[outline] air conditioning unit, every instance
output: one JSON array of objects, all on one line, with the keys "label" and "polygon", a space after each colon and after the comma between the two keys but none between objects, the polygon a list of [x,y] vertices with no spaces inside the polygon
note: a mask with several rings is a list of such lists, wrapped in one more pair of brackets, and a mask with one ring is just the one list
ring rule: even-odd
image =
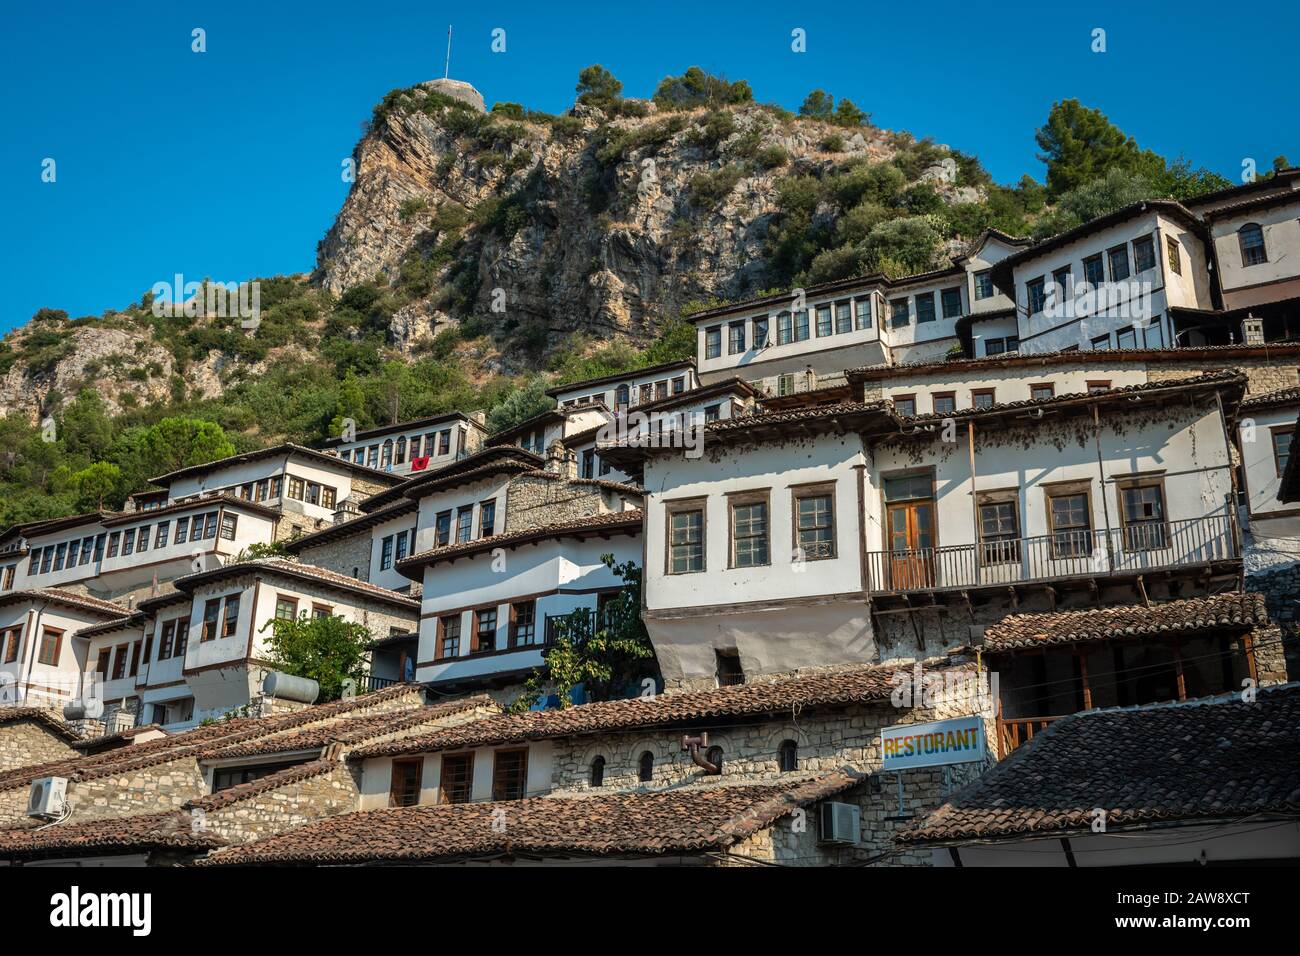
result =
[{"label": "air conditioning unit", "polygon": [[51,776],[33,781],[30,788],[27,816],[50,819],[57,818],[64,812],[67,786],[67,778]]},{"label": "air conditioning unit", "polygon": [[819,804],[819,842],[826,844],[855,845],[859,844],[860,824],[860,809],[858,805],[840,802],[827,801]]}]

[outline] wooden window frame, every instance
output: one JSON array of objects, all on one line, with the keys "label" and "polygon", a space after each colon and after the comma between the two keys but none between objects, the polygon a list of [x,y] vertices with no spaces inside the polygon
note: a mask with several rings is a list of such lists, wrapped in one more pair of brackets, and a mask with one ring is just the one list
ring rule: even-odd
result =
[{"label": "wooden window frame", "polygon": [[[219,638],[233,637],[238,632],[238,617],[242,603],[240,592],[235,594],[226,595],[222,603],[221,620],[219,630]],[[232,599],[234,603],[235,617],[233,623],[230,618],[230,608]]]},{"label": "wooden window frame", "polygon": [[[909,298],[905,296],[889,300],[889,329],[909,328],[912,324]],[[900,303],[903,307],[902,321],[900,321],[896,307]]]},{"label": "wooden window frame", "polygon": [[[743,570],[761,567],[770,567],[772,563],[772,529],[771,488],[764,488],[730,492],[726,494],[728,529],[728,569]],[[762,504],[765,508],[765,531],[766,561],[742,566],[736,563],[735,513],[736,507],[747,507],[755,504]]]},{"label": "wooden window frame", "polygon": [[[917,293],[913,296],[915,307],[915,319],[916,325],[927,324],[937,321],[939,316],[935,300],[935,292],[932,290],[927,292]],[[923,311],[921,307],[923,302],[929,302],[928,318],[923,318]]]},{"label": "wooden window frame", "polygon": [[[1104,251],[1082,258],[1083,274],[1083,282],[1091,288],[1096,285],[1103,284],[1106,280],[1106,256]],[[1100,277],[1095,280],[1089,278],[1089,264],[1097,263],[1101,267],[1098,271]]]},{"label": "wooden window frame", "polygon": [[[1039,276],[1026,282],[1026,307],[1027,315],[1031,317],[1042,313],[1046,306],[1046,276]],[[1038,307],[1035,309],[1035,298],[1038,298]]]},{"label": "wooden window frame", "polygon": [[[528,791],[529,747],[501,748],[493,752],[492,801],[523,799],[527,797]],[[520,791],[517,797],[504,796],[505,788],[500,780],[501,768],[501,758],[507,755],[522,755],[520,765]]]},{"label": "wooden window frame", "polygon": [[[1021,559],[1020,541],[1025,537],[1021,519],[1020,488],[1008,488],[983,490],[976,493],[976,537],[979,545],[977,557],[981,567],[991,567],[1019,563]],[[1015,534],[1011,539],[997,538],[990,540],[985,537],[982,509],[987,506],[1003,505],[1008,503],[1013,504],[1013,515],[1015,522]],[[990,560],[990,553],[996,554],[996,559]]]},{"label": "wooden window frame", "polygon": [[4,630],[3,635],[4,639],[3,658],[3,663],[13,663],[18,660],[22,644],[23,630],[22,626],[15,626]]},{"label": "wooden window frame", "polygon": [[[219,628],[222,597],[205,600],[201,622],[200,643],[208,642],[216,638]],[[209,618],[208,609],[215,607],[216,613]],[[212,623],[212,633],[209,633],[209,623]]]},{"label": "wooden window frame", "polygon": [[[707,496],[696,497],[664,501],[665,531],[665,560],[664,571],[665,575],[680,575],[706,572],[708,567],[708,519]],[[672,519],[677,514],[697,511],[701,513],[700,548],[700,568],[677,571],[672,570],[673,543],[672,538]]]},{"label": "wooden window frame", "polygon": [[[838,520],[836,494],[837,481],[833,481],[791,486],[791,532],[792,550],[797,549],[801,552],[804,562],[838,559]],[[812,556],[803,551],[800,534],[799,519],[799,503],[802,498],[830,497],[830,513],[831,549],[829,554]]]},{"label": "wooden window frame", "polygon": [[1166,254],[1167,261],[1170,269],[1173,274],[1181,276],[1182,272],[1180,245],[1175,237],[1171,236],[1165,236]]},{"label": "wooden window frame", "polygon": [[[496,502],[496,498],[494,497],[480,502],[478,506],[478,531],[480,539],[491,536],[496,533],[496,519],[497,515]],[[492,515],[492,528],[487,528],[484,522],[484,516],[488,506],[490,506]]]},{"label": "wooden window frame", "polygon": [[[451,614],[439,615],[436,620],[435,643],[435,660],[449,660],[458,658],[462,656],[462,642],[464,637],[463,618],[463,612],[459,612]],[[456,645],[454,654],[444,653],[444,642],[447,638],[447,622],[452,620],[456,621],[457,630],[455,638]]]},{"label": "wooden window frame", "polygon": [[[1170,547],[1172,540],[1172,532],[1168,510],[1168,497],[1164,472],[1125,476],[1117,476],[1114,483],[1122,546],[1125,551],[1159,551]],[[1152,487],[1158,490],[1162,517],[1153,521],[1130,521],[1125,504],[1125,491]],[[1133,527],[1153,527],[1158,526],[1163,529],[1157,543],[1144,546],[1133,546],[1130,541],[1129,529]]]},{"label": "wooden window frame", "polygon": [[[298,611],[299,599],[295,596],[286,595],[277,593],[276,599],[274,619],[292,621],[298,619]],[[282,617],[280,613],[281,605],[292,605],[292,614],[288,617]]]},{"label": "wooden window frame", "polygon": [[[1242,268],[1247,268],[1268,263],[1269,262],[1266,239],[1262,225],[1255,222],[1249,222],[1236,229],[1241,257]],[[1244,237],[1246,232],[1252,228],[1258,232],[1259,238],[1259,250],[1262,258],[1252,262],[1247,260],[1247,248]]]},{"label": "wooden window frame", "polygon": [[[890,401],[895,413],[901,417],[915,417],[917,413],[916,402],[916,393],[901,393],[890,396]],[[903,401],[909,401],[912,405],[912,411],[910,415],[905,415],[899,410],[898,404]]]},{"label": "wooden window frame", "polygon": [[[1109,279],[1112,283],[1127,280],[1133,276],[1133,262],[1128,241],[1109,248],[1105,252],[1107,272]],[[1124,276],[1116,278],[1114,266],[1116,255],[1123,253],[1126,271]]]},{"label": "wooden window frame", "polygon": [[[533,647],[537,645],[537,610],[536,599],[529,599],[509,603],[509,615],[507,644],[510,649]],[[525,607],[530,607],[532,619],[530,626],[532,630],[531,640],[521,643],[519,639],[519,610]]]},{"label": "wooden window frame", "polygon": [[[473,751],[460,752],[443,754],[441,758],[438,797],[439,804],[471,803],[473,799],[473,794],[475,755]],[[457,792],[458,796],[463,786],[464,799],[450,799],[448,793],[448,760],[457,762],[465,761],[465,769],[463,779],[457,779]]]},{"label": "wooden window frame", "polygon": [[[953,319],[958,318],[963,314],[962,293],[961,286],[952,286],[939,291],[941,317],[945,319]],[[950,315],[947,308],[947,301],[946,297],[955,293],[957,300],[957,311]]]},{"label": "wooden window frame", "polygon": [[1100,391],[1112,389],[1112,380],[1106,379],[1107,380],[1095,379],[1093,380],[1086,380],[1085,385],[1087,393],[1091,394],[1095,391]]},{"label": "wooden window frame", "polygon": [[110,680],[118,680],[125,679],[126,675],[126,656],[129,649],[129,644],[124,643],[115,646],[111,665],[111,675]]},{"label": "wooden window frame", "polygon": [[[973,287],[974,292],[973,297],[976,301],[981,301],[985,299],[994,297],[996,294],[996,288],[992,280],[991,269],[985,269],[974,273],[972,277]],[[982,288],[987,277],[987,292],[981,294]]]},{"label": "wooden window frame", "polygon": [[[1058,553],[1056,537],[1058,533],[1055,523],[1052,502],[1053,498],[1083,495],[1085,499],[1085,511],[1088,521],[1087,527],[1083,531],[1091,543],[1096,530],[1093,511],[1092,498],[1093,491],[1091,478],[1051,483],[1043,486],[1046,525],[1048,530],[1050,552],[1052,560],[1077,560],[1091,556],[1091,547],[1087,555]],[[1081,529],[1064,529],[1060,533],[1065,534],[1076,533]]]},{"label": "wooden window frame", "polygon": [[[470,654],[490,653],[498,650],[498,643],[496,637],[500,623],[499,605],[494,603],[489,605],[483,605],[472,609],[472,625]],[[489,613],[492,615],[493,625],[491,632],[492,645],[488,650],[484,650],[480,642],[481,624],[481,619]]]},{"label": "wooden window frame", "polygon": [[[1150,269],[1157,267],[1159,263],[1158,254],[1153,233],[1134,238],[1132,245],[1132,267],[1134,275],[1138,275]],[[1151,256],[1151,263],[1144,268],[1139,268],[1138,248],[1142,243],[1150,246]]]},{"label": "wooden window frame", "polygon": [[705,361],[721,358],[722,352],[722,326],[718,325],[704,330],[704,357]]},{"label": "wooden window frame", "polygon": [[[1277,444],[1277,437],[1281,434],[1290,434],[1294,443],[1295,424],[1290,424],[1270,426],[1270,444],[1275,463],[1278,479],[1282,478],[1285,467],[1278,455]],[[1293,452],[1289,448],[1288,459]]]},{"label": "wooden window frame", "polygon": [[[422,756],[394,758],[391,763],[389,796],[388,803],[389,808],[398,807],[419,806],[422,788],[424,760]],[[409,785],[409,780],[404,776],[401,781],[402,787],[402,794],[398,793],[399,778],[398,780],[399,768],[407,772],[414,770],[414,780],[415,786],[413,802],[405,802],[401,799]]]},{"label": "wooden window frame", "polygon": [[991,400],[989,405],[996,405],[996,388],[980,388],[971,390],[971,408],[976,409],[989,406],[979,406],[978,401],[979,397],[987,395]]},{"label": "wooden window frame", "polygon": [[[937,415],[944,414],[954,414],[957,410],[957,395],[955,391],[933,392],[931,396],[933,414]],[[950,412],[940,412],[938,408],[938,401],[945,398],[952,400],[952,408]]]}]

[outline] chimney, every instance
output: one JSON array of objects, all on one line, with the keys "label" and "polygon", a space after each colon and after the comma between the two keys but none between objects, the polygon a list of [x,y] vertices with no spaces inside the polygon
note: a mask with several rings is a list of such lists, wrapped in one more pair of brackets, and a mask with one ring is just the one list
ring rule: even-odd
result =
[{"label": "chimney", "polygon": [[565,447],[561,441],[557,439],[549,446],[545,468],[547,472],[569,479],[577,478],[577,463],[576,454]]},{"label": "chimney", "polygon": [[338,505],[333,514],[333,520],[336,525],[352,519],[360,514],[359,508],[352,496],[347,496],[338,502]]},{"label": "chimney", "polygon": [[467,413],[466,417],[481,426],[486,427],[486,421],[487,415],[486,411],[482,409],[478,409]]},{"label": "chimney", "polygon": [[1262,345],[1265,341],[1262,319],[1257,318],[1249,313],[1242,323],[1243,342],[1247,345]]}]

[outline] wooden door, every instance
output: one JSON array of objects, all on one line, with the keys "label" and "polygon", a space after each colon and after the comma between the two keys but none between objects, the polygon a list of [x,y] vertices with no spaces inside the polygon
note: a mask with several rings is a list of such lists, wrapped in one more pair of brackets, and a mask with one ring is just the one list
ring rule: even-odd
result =
[{"label": "wooden door", "polygon": [[932,499],[889,504],[887,508],[890,548],[890,579],[893,590],[907,590],[934,587],[934,504]]}]

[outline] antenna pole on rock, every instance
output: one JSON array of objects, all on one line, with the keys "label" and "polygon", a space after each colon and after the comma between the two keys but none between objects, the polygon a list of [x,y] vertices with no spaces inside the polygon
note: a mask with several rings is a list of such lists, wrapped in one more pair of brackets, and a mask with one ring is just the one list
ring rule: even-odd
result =
[{"label": "antenna pole on rock", "polygon": [[446,56],[444,78],[449,78],[449,70],[452,34],[452,26],[449,24],[448,32],[447,51]]}]

